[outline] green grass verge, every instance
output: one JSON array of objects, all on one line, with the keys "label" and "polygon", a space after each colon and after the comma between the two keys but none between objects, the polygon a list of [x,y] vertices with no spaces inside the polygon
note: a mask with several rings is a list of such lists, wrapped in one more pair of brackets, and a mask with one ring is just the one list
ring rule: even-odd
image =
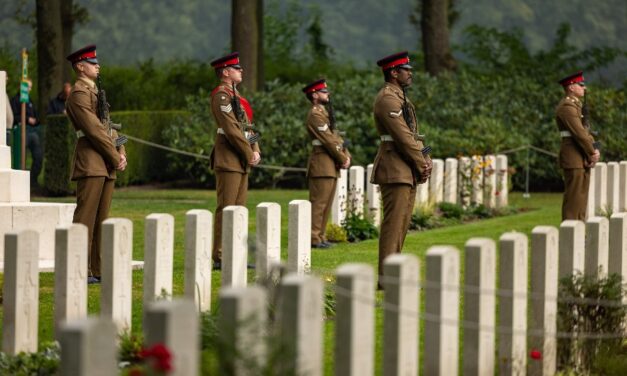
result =
[{"label": "green grass verge", "polygon": [[[184,235],[185,213],[192,209],[215,209],[216,201],[215,191],[203,190],[159,190],[139,188],[116,189],[110,216],[130,218],[133,222],[134,259],[143,259],[144,235],[144,218],[151,213],[169,213],[175,217],[175,241],[173,295],[183,295],[184,251]],[[529,234],[536,225],[547,225],[558,226],[560,222],[561,194],[532,194],[531,198],[524,199],[521,194],[513,193],[510,197],[510,204],[527,210],[515,215],[490,219],[422,232],[409,232],[405,244],[405,252],[415,254],[423,261],[427,249],[434,245],[453,245],[462,251],[466,241],[473,237],[485,237],[497,240],[506,231],[516,231]],[[376,239],[353,244],[348,243],[338,244],[330,250],[312,250],[312,272],[321,275],[328,284],[333,281],[333,270],[343,263],[352,262],[366,263],[376,268],[378,256]],[[262,202],[275,202],[280,204],[282,209],[282,258],[286,259],[287,246],[288,204],[293,199],[308,199],[307,191],[297,190],[255,190],[249,192],[248,203],[250,236],[254,237],[256,206]],[[41,273],[40,278],[39,343],[53,339],[53,273]],[[132,332],[141,332],[143,271],[133,271],[133,311]],[[325,374],[333,374],[334,332],[334,321],[328,320],[325,327]],[[381,373],[383,311],[377,307],[376,318],[376,366],[377,374]],[[100,286],[90,284],[88,308],[89,314],[97,314],[99,310]],[[213,273],[212,287],[214,307],[217,301],[220,273]],[[36,199],[40,201],[74,202],[72,197],[60,199]],[[377,293],[377,301],[382,301],[382,293]],[[249,281],[253,281],[254,275],[251,271]],[[424,261],[421,274],[424,279]],[[463,270],[463,251],[461,261]]]}]

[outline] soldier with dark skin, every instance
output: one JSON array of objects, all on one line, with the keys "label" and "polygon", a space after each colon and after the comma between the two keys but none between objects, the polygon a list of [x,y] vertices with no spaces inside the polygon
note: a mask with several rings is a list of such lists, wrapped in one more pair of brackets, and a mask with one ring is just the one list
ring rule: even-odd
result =
[{"label": "soldier with dark skin", "polygon": [[379,288],[382,288],[381,282],[383,274],[383,262],[387,256],[401,252],[408,229],[414,206],[417,184],[424,184],[430,176],[432,165],[430,158],[422,153],[424,136],[420,136],[414,107],[410,100],[406,98],[405,91],[412,83],[412,70],[407,52],[401,52],[382,59],[377,62],[384,74],[385,84],[376,97],[374,104],[374,120],[381,141],[374,163],[371,182],[380,185],[383,204],[383,220],[380,227],[379,248]]},{"label": "soldier with dark skin", "polygon": [[[243,70],[239,63],[239,54],[236,52],[215,60],[211,64],[220,80],[220,84],[211,92],[211,110],[217,124],[217,132],[215,144],[211,154],[210,166],[215,171],[216,181],[217,205],[215,215],[212,258],[214,262],[214,269],[221,269],[222,229],[222,217],[224,208],[231,205],[245,206],[247,197],[248,185],[248,177],[251,167],[258,165],[261,160],[261,152],[257,142],[253,142],[249,138],[252,134],[249,127],[253,120],[253,112],[249,102],[237,91],[236,87],[242,80]],[[233,100],[235,95],[242,109],[239,113]]]},{"label": "soldier with dark skin", "polygon": [[311,234],[311,248],[327,248],[331,246],[325,235],[326,226],[333,201],[333,195],[335,191],[340,168],[347,169],[350,165],[351,159],[350,154],[344,146],[344,141],[337,130],[328,110],[324,105],[330,105],[330,95],[325,79],[320,79],[304,87],[303,91],[312,104],[306,120],[307,130],[312,142],[312,153],[309,160],[307,173],[309,186],[309,199],[312,205]]},{"label": "soldier with dark skin", "polygon": [[586,89],[583,72],[577,72],[558,81],[564,89],[564,96],[556,108],[556,121],[561,139],[559,158],[559,163],[563,173],[565,188],[562,209],[562,220],[585,220],[590,180],[590,169],[600,160],[600,152],[595,148],[594,139],[584,121],[584,116],[582,111],[583,105],[582,101],[585,95]]},{"label": "soldier with dark skin", "polygon": [[100,262],[101,224],[108,216],[112,198],[117,171],[123,171],[127,165],[126,154],[123,146],[115,147],[115,141],[118,136],[116,131],[109,128],[101,122],[97,114],[98,90],[95,82],[98,78],[100,66],[96,57],[96,45],[91,45],[78,50],[67,57],[76,73],[77,79],[66,101],[66,112],[77,133],[77,142],[73,157],[73,166],[71,178],[77,182],[77,205],[72,222],[84,224],[88,229],[88,283],[99,283],[101,274]]}]

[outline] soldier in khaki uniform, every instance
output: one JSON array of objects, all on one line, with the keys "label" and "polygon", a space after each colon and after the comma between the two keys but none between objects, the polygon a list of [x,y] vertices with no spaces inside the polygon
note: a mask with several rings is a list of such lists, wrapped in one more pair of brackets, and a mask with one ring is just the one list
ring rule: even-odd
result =
[{"label": "soldier in khaki uniform", "polygon": [[382,68],[386,82],[376,97],[374,104],[374,120],[381,142],[374,163],[371,182],[380,185],[383,203],[383,219],[380,230],[379,247],[379,285],[381,289],[381,277],[383,273],[383,261],[389,255],[401,252],[409,226],[414,204],[417,184],[425,183],[430,176],[432,165],[430,158],[423,151],[423,136],[419,135],[419,131],[414,106],[405,96],[405,90],[412,82],[412,70],[407,52],[401,52],[379,60],[377,64]]},{"label": "soldier in khaki uniform", "polygon": [[328,88],[325,80],[321,79],[310,84],[302,89],[312,104],[306,120],[307,130],[312,142],[313,148],[308,165],[309,199],[312,205],[311,234],[311,247],[316,248],[328,248],[332,245],[327,241],[325,234],[326,226],[333,200],[333,195],[335,191],[340,168],[347,169],[350,165],[351,158],[347,149],[343,146],[344,142],[335,127],[335,121],[330,107],[328,112],[324,105],[330,105]]},{"label": "soldier in khaki uniform", "polygon": [[585,95],[586,88],[582,71],[559,80],[564,89],[565,95],[559,103],[556,109],[556,121],[561,138],[561,143],[559,159],[560,166],[563,170],[565,186],[562,209],[562,219],[585,220],[590,180],[590,169],[600,160],[600,152],[595,147],[595,143],[588,127],[584,125],[584,117],[582,113],[582,99]]},{"label": "soldier in khaki uniform", "polygon": [[99,283],[101,274],[100,265],[101,224],[108,217],[116,176],[116,170],[122,171],[126,168],[127,162],[124,147],[116,148],[115,141],[118,136],[116,131],[105,126],[97,116],[98,89],[95,83],[99,73],[99,65],[96,56],[96,45],[90,45],[70,54],[67,58],[71,63],[77,75],[77,79],[66,102],[66,111],[77,133],[77,142],[73,157],[72,180],[77,181],[77,206],[74,214],[73,223],[83,223],[88,228],[89,262],[89,283]]},{"label": "soldier in khaki uniform", "polygon": [[221,269],[222,225],[222,218],[223,210],[226,206],[233,205],[245,206],[248,188],[248,174],[252,166],[256,166],[261,161],[261,152],[252,128],[253,112],[249,103],[234,87],[241,82],[243,70],[239,63],[239,56],[236,52],[210,62],[221,82],[211,93],[211,109],[218,126],[215,144],[211,154],[210,164],[216,175],[217,207],[215,214],[213,250],[212,256],[214,263],[214,269]]}]

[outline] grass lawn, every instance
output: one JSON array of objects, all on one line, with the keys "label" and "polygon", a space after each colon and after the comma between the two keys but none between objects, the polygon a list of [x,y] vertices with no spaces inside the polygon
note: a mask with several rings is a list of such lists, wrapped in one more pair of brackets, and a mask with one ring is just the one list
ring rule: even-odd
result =
[{"label": "grass lawn", "polygon": [[[192,209],[208,209],[213,211],[216,205],[215,191],[205,190],[160,190],[137,188],[116,189],[110,216],[130,218],[133,222],[134,259],[143,259],[144,235],[144,218],[151,213],[170,213],[175,217],[174,296],[183,294],[184,266],[184,235],[185,213]],[[560,222],[561,194],[533,194],[526,200],[518,193],[510,194],[510,204],[518,207],[531,209],[512,216],[491,219],[422,232],[410,232],[405,243],[405,252],[412,253],[423,259],[427,249],[434,245],[452,245],[462,250],[466,241],[472,237],[486,237],[496,240],[506,231],[517,231],[529,234],[536,225],[558,226]],[[322,275],[327,281],[332,281],[333,270],[343,263],[352,262],[366,263],[376,268],[377,262],[377,239],[354,244],[346,243],[336,245],[330,250],[312,250],[312,268],[314,273]],[[287,210],[289,201],[296,199],[307,199],[308,193],[302,190],[255,190],[250,192],[248,197],[250,236],[254,237],[256,205],[262,202],[276,202],[282,206],[282,258],[287,259]],[[40,342],[53,340],[53,273],[41,273],[40,278],[39,338]],[[133,332],[141,332],[143,271],[133,271]],[[330,320],[326,323],[325,358],[325,374],[333,374],[334,322]],[[377,307],[376,322],[376,350],[377,374],[380,374],[383,311]],[[88,308],[90,314],[99,313],[100,286],[90,284]],[[220,283],[220,274],[214,271],[212,286],[215,307]],[[73,197],[61,199],[36,199],[33,201],[53,201],[74,202]],[[382,300],[382,294],[377,292],[377,301]],[[249,281],[253,281],[254,275],[251,271]],[[423,265],[421,277],[425,278]]]}]

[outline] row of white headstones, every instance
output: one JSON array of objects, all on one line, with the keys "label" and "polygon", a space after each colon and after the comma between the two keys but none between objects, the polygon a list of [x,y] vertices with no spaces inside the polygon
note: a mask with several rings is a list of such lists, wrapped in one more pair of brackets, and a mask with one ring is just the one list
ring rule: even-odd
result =
[{"label": "row of white headstones", "polygon": [[[416,205],[445,202],[461,205],[465,207],[471,204],[483,204],[491,209],[508,206],[508,160],[506,155],[487,155],[480,156],[440,159],[433,159],[433,168],[431,176],[427,183],[418,185],[416,193]],[[379,186],[370,182],[373,167],[370,163],[364,172],[363,166],[354,166],[348,170],[341,170],[337,185],[332,208],[330,222],[339,225],[346,217],[348,210],[352,210],[355,214],[361,215],[365,213],[376,225],[380,225],[381,215],[380,190]]]},{"label": "row of white headstones", "polygon": [[[526,235],[514,232],[501,235],[497,259],[495,241],[476,237],[466,242],[464,286],[460,285],[460,252],[452,246],[434,246],[427,251],[425,283],[420,283],[418,258],[402,253],[386,259],[384,283],[384,369],[392,374],[418,371],[419,320],[425,320],[425,346],[430,356],[423,356],[425,374],[457,374],[460,326],[464,332],[464,373],[488,372],[499,366],[499,374],[520,374],[527,368],[527,348],[540,349],[543,359],[528,364],[532,374],[554,374],[556,360],[556,321],[558,278],[579,271],[592,275],[611,273],[627,274],[627,213],[614,213],[610,219],[595,216],[586,222],[564,221],[559,228],[538,225],[532,232],[530,254]],[[248,213],[246,207],[232,206],[224,210],[223,257],[220,297],[220,331],[244,358],[233,359],[236,369],[245,374],[250,358],[263,364],[269,351],[261,335],[276,326],[278,339],[294,352],[285,356],[284,363],[304,374],[321,375],[323,366],[323,316],[325,295],[321,278],[311,275],[310,226],[311,207],[309,201],[297,200],[289,203],[288,274],[281,279],[277,291],[247,285]],[[62,347],[62,374],[91,375],[97,368],[114,374],[116,334],[130,329],[132,298],[132,221],[115,217],[103,222],[101,318],[87,318],[87,236],[85,226],[75,224],[55,230],[55,330]],[[198,370],[199,313],[210,309],[211,275],[212,214],[205,210],[191,210],[186,214],[184,297],[172,300],[174,221],[170,214],[151,214],[145,220],[143,303],[146,346],[162,343],[172,351],[176,375],[195,375]],[[374,344],[375,272],[368,264],[345,264],[336,269],[336,374],[369,375],[373,373]],[[37,269],[38,233],[29,230],[5,235],[5,253],[3,351],[9,353],[37,350],[39,278]],[[257,280],[262,282],[280,261],[280,205],[266,202],[257,206]],[[268,294],[277,296],[277,325],[268,325]],[[425,312],[420,312],[420,287],[425,289]],[[464,293],[463,322],[459,316],[460,292]],[[499,318],[497,327],[495,305],[498,296]]]},{"label": "row of white headstones", "polygon": [[[434,159],[432,175],[427,183],[418,185],[416,195],[416,205],[445,202],[464,206],[482,204],[489,208],[501,208],[508,205],[508,159],[506,155],[478,156],[441,159]],[[331,212],[331,223],[341,225],[349,210],[353,210],[356,214],[366,214],[376,225],[380,225],[381,217],[380,190],[378,185],[370,183],[373,165],[367,165],[365,180],[363,166],[353,166],[347,171],[342,169],[338,182]],[[588,218],[597,215],[627,211],[627,161],[619,162],[601,162],[591,169],[587,212]],[[366,189],[364,194],[364,184]]]}]

